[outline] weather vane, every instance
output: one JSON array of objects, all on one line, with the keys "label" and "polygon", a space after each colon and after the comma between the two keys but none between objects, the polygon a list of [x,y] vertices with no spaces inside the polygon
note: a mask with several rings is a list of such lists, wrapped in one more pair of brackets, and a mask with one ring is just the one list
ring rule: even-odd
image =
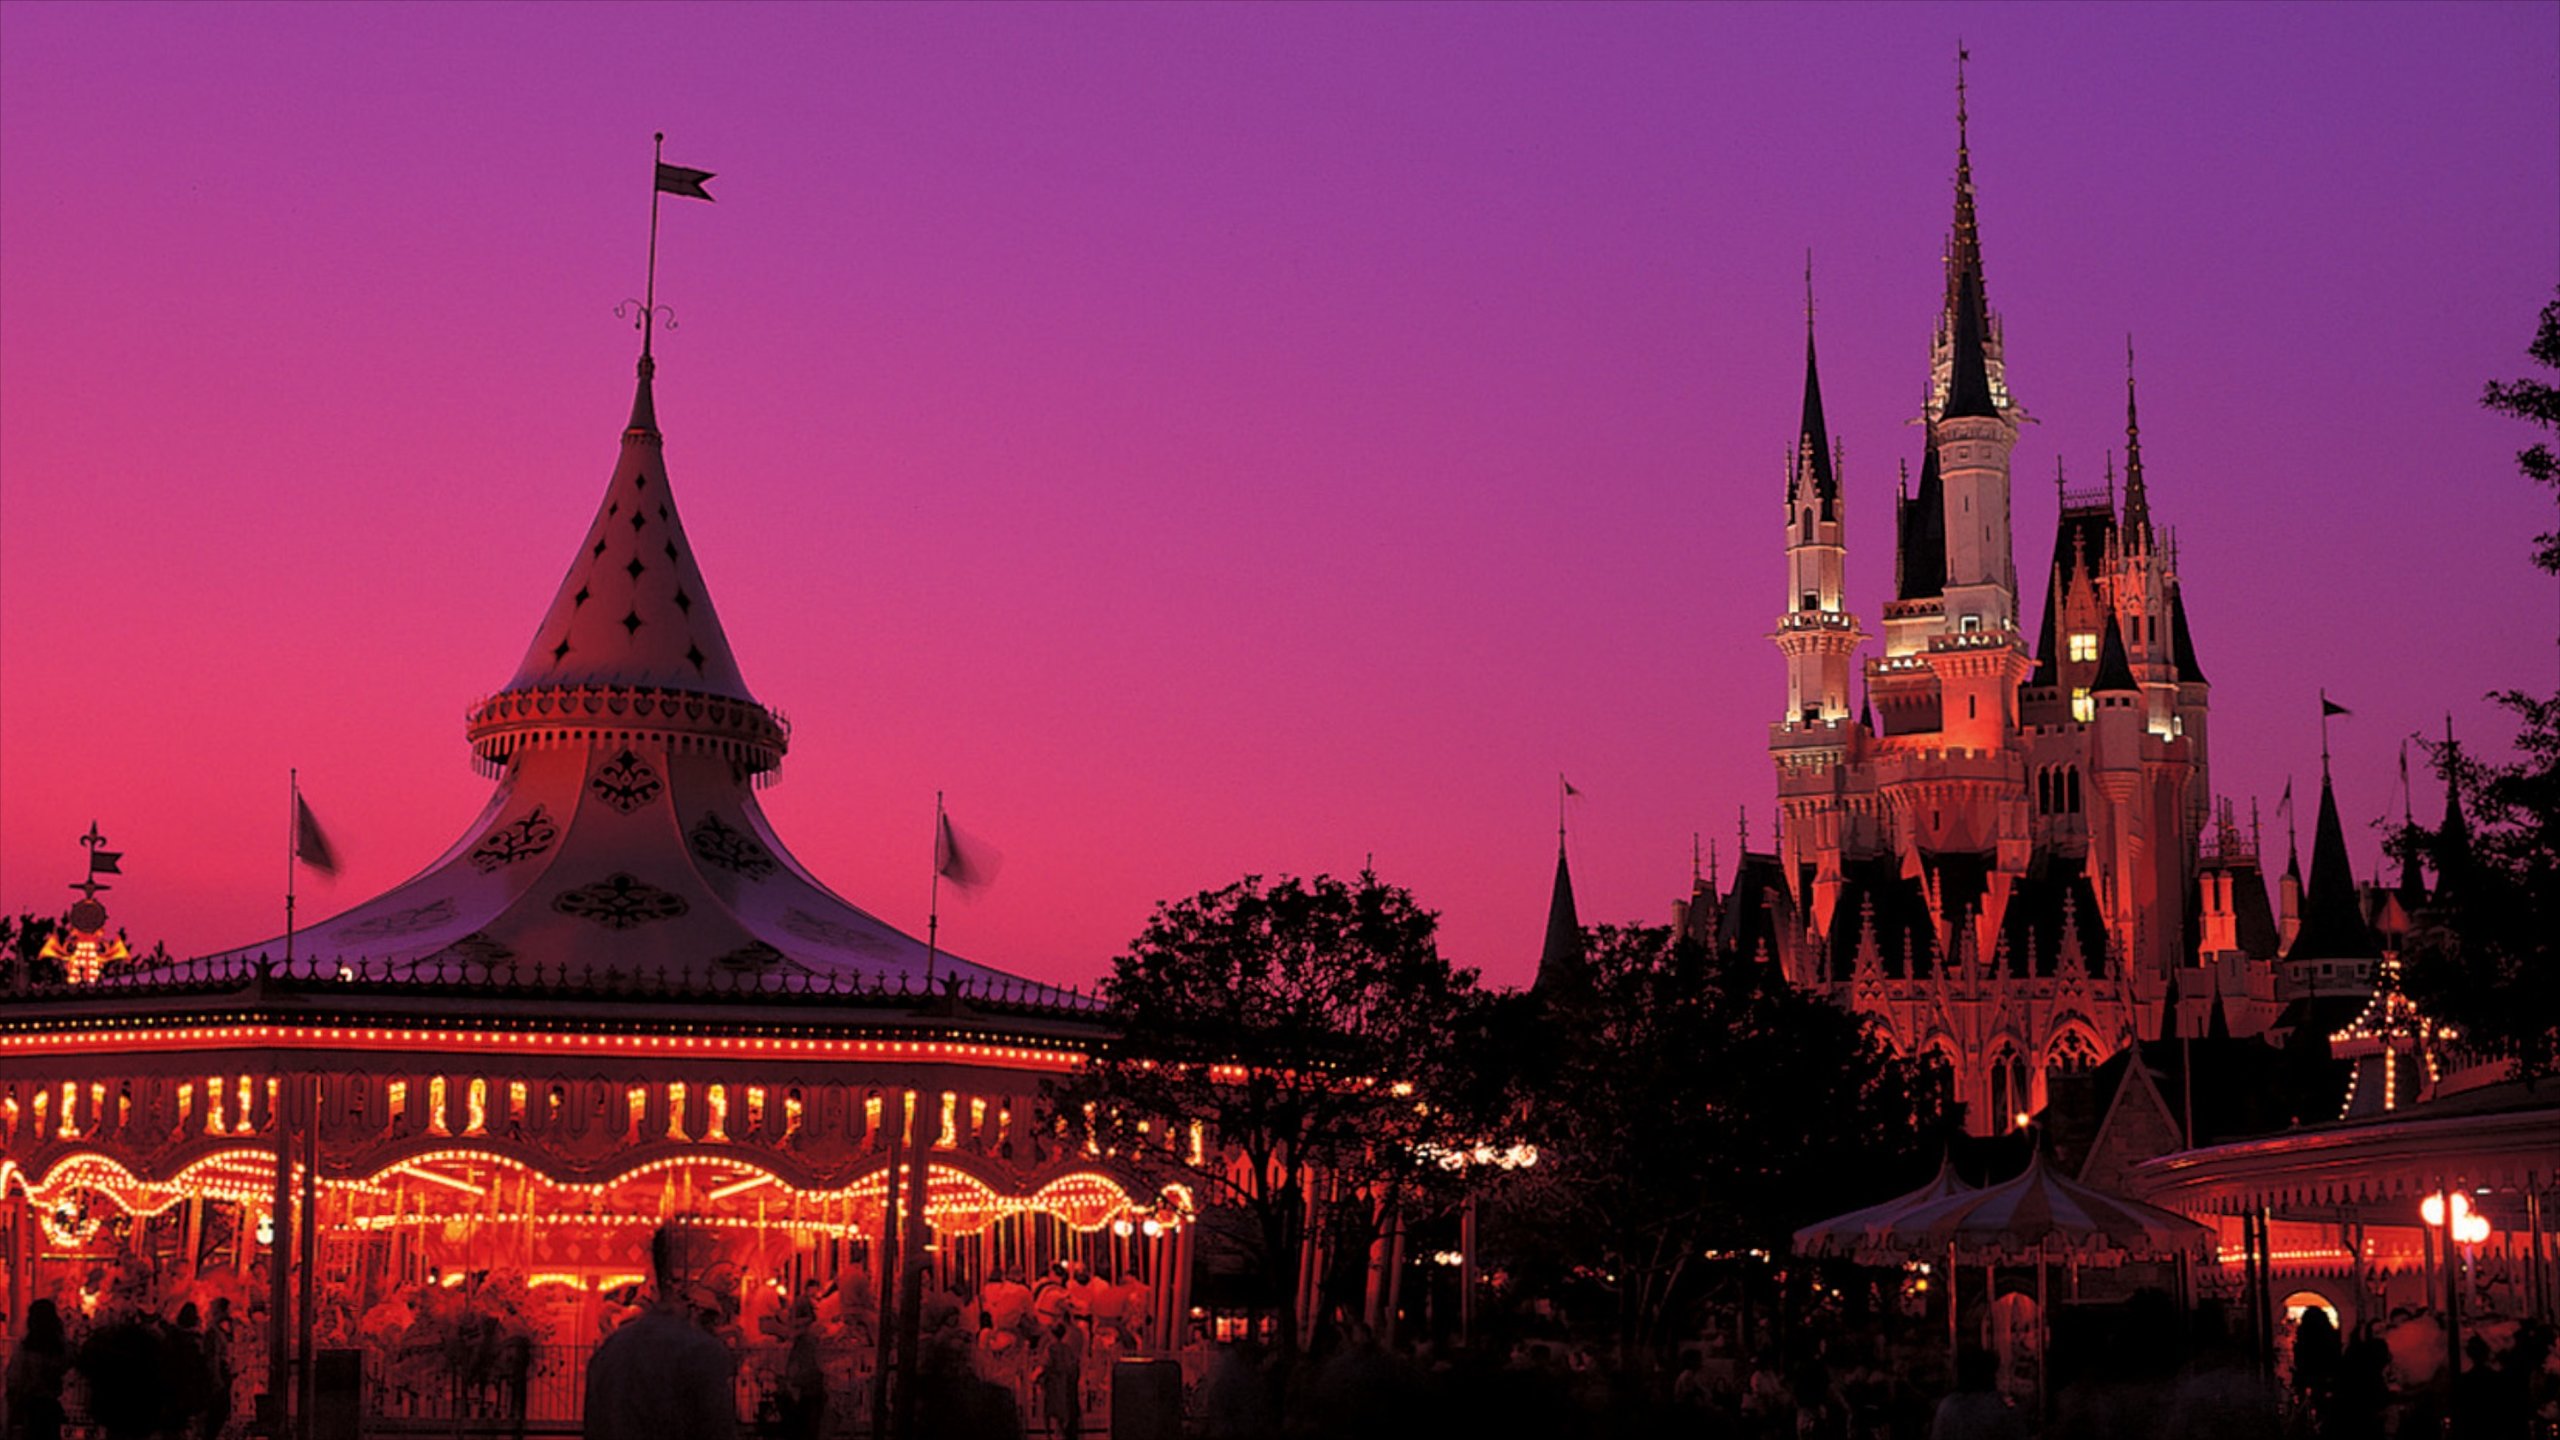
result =
[{"label": "weather vane", "polygon": [[83,894],[66,913],[68,933],[48,936],[41,949],[41,957],[60,963],[67,979],[82,984],[94,981],[104,963],[128,958],[129,950],[121,939],[105,935],[108,913],[97,892],[113,888],[100,882],[99,876],[120,875],[122,853],[104,848],[109,843],[94,820],[90,828],[78,841],[89,851],[84,879],[69,886]]}]

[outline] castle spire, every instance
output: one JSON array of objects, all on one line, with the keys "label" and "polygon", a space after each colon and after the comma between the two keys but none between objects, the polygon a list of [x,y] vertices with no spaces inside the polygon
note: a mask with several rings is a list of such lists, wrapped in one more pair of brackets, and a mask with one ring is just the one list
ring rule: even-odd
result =
[{"label": "castle spire", "polygon": [[1970,52],[1958,46],[1958,139],[1953,221],[1945,251],[1945,297],[1933,337],[1931,392],[1924,418],[1932,421],[1971,415],[2012,417],[2014,406],[2003,371],[2001,335],[1988,303],[1969,143],[1969,117],[1964,68]]},{"label": "castle spire", "polygon": [[1970,165],[1967,90],[1964,69],[1970,53],[1959,43],[1957,70],[1957,113],[1959,140],[1955,186],[1955,209],[1948,261],[1948,304],[1951,315],[1955,310],[1961,277],[1971,275],[1976,288],[1975,304],[1982,304],[1982,265],[1973,180]]},{"label": "castle spire", "polygon": [[1814,485],[1814,500],[1830,513],[1838,498],[1837,481],[1822,403],[1815,344],[1814,325],[1815,310],[1811,254],[1808,249],[1805,268],[1806,362],[1803,402],[1796,462],[1790,475],[1797,484],[1809,478]]},{"label": "castle spire", "polygon": [[2152,535],[2141,457],[2133,343],[2128,334],[2126,351],[2127,367],[2127,440],[2125,497],[2123,523],[2128,548],[2147,551],[2151,547]]},{"label": "castle spire", "polygon": [[2407,913],[2413,918],[2427,900],[2421,861],[2424,833],[2414,823],[2413,802],[2408,767],[2408,742],[2405,737],[2400,744],[2399,771],[2403,794],[2403,821],[2400,831],[2402,869],[2396,893]]},{"label": "castle spire", "polygon": [[2377,958],[2380,952],[2365,921],[2356,892],[2356,881],[2330,779],[2324,767],[2309,882],[2304,897],[2301,927],[2287,953],[2288,958],[2317,959]]},{"label": "castle spire", "polygon": [[1579,991],[1587,983],[1584,940],[1578,918],[1566,854],[1561,839],[1542,951],[1532,987],[1535,992],[1551,996]]},{"label": "castle spire", "polygon": [[1896,598],[1903,600],[1933,598],[1944,593],[1947,570],[1944,490],[1935,426],[1925,434],[1923,465],[1918,483],[1909,500],[1898,502],[1897,569]]},{"label": "castle spire", "polygon": [[2468,878],[2472,849],[2469,828],[2461,807],[2459,791],[2460,758],[2449,713],[2446,717],[2444,744],[2446,791],[2443,819],[2433,838],[2433,857],[2437,873],[2437,893],[2439,900],[2455,895]]}]

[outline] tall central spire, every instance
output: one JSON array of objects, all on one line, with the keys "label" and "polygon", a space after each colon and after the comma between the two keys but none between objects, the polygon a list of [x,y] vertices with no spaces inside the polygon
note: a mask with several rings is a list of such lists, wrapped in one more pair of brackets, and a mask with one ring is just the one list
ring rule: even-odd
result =
[{"label": "tall central spire", "polygon": [[1956,314],[1961,278],[1969,275],[1975,283],[1977,305],[1987,308],[1987,299],[1982,290],[1982,265],[1973,178],[1970,165],[1967,87],[1963,68],[1970,53],[1959,45],[1957,83],[1959,142],[1955,180],[1955,204],[1953,228],[1949,246],[1946,302],[1950,318]]},{"label": "tall central spire", "polygon": [[2140,443],[2133,343],[2127,336],[2127,359],[2126,486],[2124,506],[2124,524],[2127,546],[2148,550],[2152,538]]},{"label": "tall central spire", "polygon": [[1969,106],[1964,68],[1970,53],[1959,46],[1957,81],[1958,154],[1954,181],[1953,223],[1945,251],[1945,290],[1933,340],[1931,391],[1924,419],[1933,421],[1946,417],[1960,390],[1967,414],[2007,416],[2015,407],[2005,380],[2002,331],[1988,302],[1969,146]]}]

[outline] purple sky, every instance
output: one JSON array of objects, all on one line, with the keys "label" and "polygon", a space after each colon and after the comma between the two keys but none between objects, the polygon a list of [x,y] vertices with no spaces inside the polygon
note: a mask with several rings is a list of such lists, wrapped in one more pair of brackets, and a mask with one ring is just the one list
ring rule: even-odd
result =
[{"label": "purple sky", "polygon": [[2524,429],[2478,409],[2482,381],[2512,375],[2560,269],[2560,6],[548,6],[6,6],[0,32],[0,905],[58,907],[93,817],[127,854],[117,920],[184,953],[256,940],[279,928],[287,766],[336,832],[348,873],[305,892],[308,916],[340,909],[425,865],[480,804],[460,715],[510,674],[603,489],[628,401],[634,336],[610,312],[641,287],[649,132],[676,162],[716,170],[716,206],[668,202],[659,401],[673,483],[749,683],[797,728],[770,810],[798,853],[838,889],[904,926],[922,925],[933,790],[1008,856],[996,887],[944,919],[954,949],[1042,980],[1090,981],[1159,900],[1255,873],[1378,870],[1443,913],[1445,949],[1505,985],[1528,978],[1547,894],[1558,770],[1580,787],[1572,851],[1585,920],[1660,920],[1687,886],[1692,832],[1769,834],[1781,471],[1799,400],[1803,251],[1814,249],[1828,414],[1847,448],[1852,600],[1871,628],[1891,571],[1889,498],[1918,404],[1950,202],[1954,44],[1968,41],[1987,279],[2031,426],[2016,453],[2019,565],[2040,605],[2057,455],[2089,483],[2121,439],[2123,338],[2136,332],[2154,513],[2177,529],[2199,653],[2214,682],[2216,788],[2247,803],[2318,775],[2317,686],[2357,711],[2336,726],[2340,796],[2364,865],[2412,729],[2505,735],[2482,691],[2554,684],[2555,590],[2524,558],[2552,506],[2512,470]]}]

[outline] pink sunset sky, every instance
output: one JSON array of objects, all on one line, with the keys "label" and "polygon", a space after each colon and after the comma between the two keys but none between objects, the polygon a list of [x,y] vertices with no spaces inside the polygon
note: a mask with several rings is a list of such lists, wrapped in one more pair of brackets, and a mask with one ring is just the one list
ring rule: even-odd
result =
[{"label": "pink sunset sky", "polygon": [[659,290],[681,322],[657,347],[671,481],[750,686],[795,722],[794,750],[764,803],[800,857],[839,891],[909,929],[924,922],[933,794],[1007,854],[997,885],[943,918],[956,951],[1043,981],[1089,984],[1161,900],[1259,873],[1378,870],[1443,915],[1445,950],[1505,985],[1532,971],[1554,855],[1556,774],[1575,782],[1572,860],[1584,920],[1663,920],[1688,886],[1694,832],[1732,849],[1739,807],[1769,836],[1782,469],[1800,402],[1804,251],[1814,251],[1827,412],[1847,451],[1852,600],[1870,627],[1890,582],[1893,475],[1910,460],[1951,197],[1955,44],[1966,41],[1988,283],[2029,427],[2014,461],[2024,603],[2041,605],[2058,457],[2086,484],[2123,443],[2123,345],[2135,334],[2154,513],[2176,529],[2200,659],[2213,681],[2215,788],[2270,812],[2286,779],[2317,787],[2319,686],[2356,712],[2334,726],[2341,803],[2368,871],[2410,732],[2510,733],[2483,691],[2554,685],[2555,589],[2525,558],[2552,505],[2513,471],[2526,430],[2478,407],[2483,380],[2512,377],[2560,270],[2560,6],[279,6],[6,4],[0,33],[0,905],[58,909],[94,818],[127,856],[110,907],[138,941],[196,954],[280,929],[288,766],[336,837],[346,873],[305,887],[305,918],[329,915],[420,869],[461,833],[489,789],[469,768],[462,711],[509,677],[603,490],[628,404],[636,338],[611,312],[642,287],[650,132],[719,199],[667,202]]}]

